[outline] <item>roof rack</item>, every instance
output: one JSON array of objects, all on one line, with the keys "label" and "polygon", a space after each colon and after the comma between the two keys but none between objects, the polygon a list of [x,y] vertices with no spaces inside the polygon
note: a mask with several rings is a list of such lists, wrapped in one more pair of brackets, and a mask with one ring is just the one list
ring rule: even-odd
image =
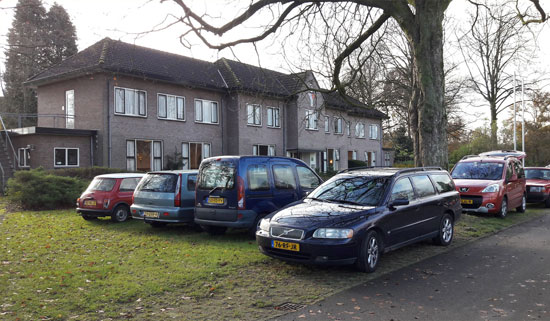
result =
[{"label": "roof rack", "polygon": [[441,167],[433,166],[429,167],[420,167],[403,169],[396,172],[395,175],[412,172],[424,171],[435,170],[443,170]]},{"label": "roof rack", "polygon": [[478,157],[482,157],[483,156],[472,154],[471,155],[467,155],[463,156],[460,160],[462,160],[470,158]]}]

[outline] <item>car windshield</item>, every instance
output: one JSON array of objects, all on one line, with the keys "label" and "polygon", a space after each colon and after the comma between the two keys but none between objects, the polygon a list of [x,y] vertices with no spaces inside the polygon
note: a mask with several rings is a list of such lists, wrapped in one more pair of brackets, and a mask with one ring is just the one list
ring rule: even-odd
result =
[{"label": "car windshield", "polygon": [[90,184],[87,189],[87,191],[111,191],[116,183],[116,179],[112,178],[97,178],[96,176]]},{"label": "car windshield", "polygon": [[234,162],[228,161],[217,160],[213,160],[202,164],[200,170],[198,188],[201,189],[213,189],[217,188],[228,189],[232,189],[234,185],[236,166]]},{"label": "car windshield", "polygon": [[178,176],[174,174],[165,174],[153,173],[151,174],[147,174],[141,181],[139,185],[136,189],[139,191],[160,192],[171,193],[175,192],[177,183]]},{"label": "car windshield", "polygon": [[504,163],[488,162],[464,162],[456,164],[456,165],[451,174],[453,179],[469,179],[492,180],[498,180],[502,178],[504,167]]},{"label": "car windshield", "polygon": [[378,205],[384,193],[389,181],[387,177],[366,177],[362,176],[354,177],[345,176],[343,177],[336,177],[328,181],[320,186],[309,195],[308,198],[323,201],[336,202],[366,206],[374,206]]},{"label": "car windshield", "polygon": [[550,180],[550,170],[540,169],[525,169],[525,174],[527,179],[537,179]]}]

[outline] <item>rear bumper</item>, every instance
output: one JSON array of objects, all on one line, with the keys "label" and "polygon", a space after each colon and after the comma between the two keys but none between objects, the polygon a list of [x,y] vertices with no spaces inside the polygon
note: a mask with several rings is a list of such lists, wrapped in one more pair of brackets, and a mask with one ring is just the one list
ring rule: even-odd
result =
[{"label": "rear bumper", "polygon": [[257,212],[250,210],[223,209],[207,208],[197,208],[195,210],[195,217],[194,222],[199,225],[216,226],[236,228],[249,228],[253,226],[257,216]]},{"label": "rear bumper", "polygon": [[100,210],[96,209],[80,208],[80,207],[75,209],[78,214],[84,215],[98,217],[110,216],[112,215],[112,211],[109,209],[104,209]]},{"label": "rear bumper", "polygon": [[[131,214],[133,219],[142,220],[147,223],[155,222],[174,223],[186,223],[193,222],[194,215],[193,214],[193,208],[191,207],[182,208],[170,207],[152,207],[144,206],[133,204],[130,208]],[[158,218],[145,217],[144,212],[154,212],[158,213]]]},{"label": "rear bumper", "polygon": [[535,203],[547,201],[545,200],[548,199],[549,195],[541,192],[528,192],[526,201],[529,203]]}]

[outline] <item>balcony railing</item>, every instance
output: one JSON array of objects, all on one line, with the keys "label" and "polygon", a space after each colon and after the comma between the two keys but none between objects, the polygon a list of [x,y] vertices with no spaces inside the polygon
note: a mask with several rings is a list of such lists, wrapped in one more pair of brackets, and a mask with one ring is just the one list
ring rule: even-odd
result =
[{"label": "balcony railing", "polygon": [[35,126],[57,128],[74,128],[75,118],[74,116],[68,116],[64,114],[42,114],[30,113],[26,114],[18,113],[1,113],[0,116],[4,119],[4,123],[2,129],[8,129],[28,127]]}]

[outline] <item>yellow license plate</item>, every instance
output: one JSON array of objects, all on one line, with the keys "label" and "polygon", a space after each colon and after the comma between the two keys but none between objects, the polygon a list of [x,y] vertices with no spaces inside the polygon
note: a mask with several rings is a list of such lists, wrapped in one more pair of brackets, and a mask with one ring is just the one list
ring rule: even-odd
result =
[{"label": "yellow license plate", "polygon": [[144,217],[149,218],[159,218],[159,213],[157,212],[153,212],[145,211],[144,213]]},{"label": "yellow license plate", "polygon": [[300,251],[299,244],[297,243],[285,242],[274,240],[272,240],[272,247],[274,248],[292,251]]},{"label": "yellow license plate", "polygon": [[223,204],[224,202],[224,198],[216,197],[208,197],[207,202],[207,203],[212,204]]},{"label": "yellow license plate", "polygon": [[84,203],[85,206],[96,206],[96,204],[97,204],[95,200],[85,200]]},{"label": "yellow license plate", "polygon": [[461,199],[461,204],[473,204],[473,200],[467,199]]}]

